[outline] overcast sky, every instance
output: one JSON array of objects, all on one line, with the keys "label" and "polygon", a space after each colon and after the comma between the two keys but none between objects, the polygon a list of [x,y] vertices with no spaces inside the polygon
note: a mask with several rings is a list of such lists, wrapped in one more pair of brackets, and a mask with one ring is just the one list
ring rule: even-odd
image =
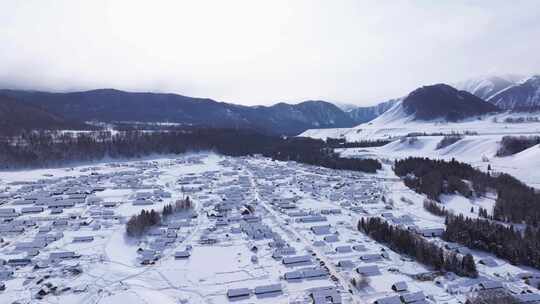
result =
[{"label": "overcast sky", "polygon": [[262,1],[250,0],[137,1],[69,0],[61,1],[35,0],[0,0],[0,87],[63,91],[108,88],[138,91],[170,92],[250,105],[318,99],[363,105],[370,105],[389,98],[402,96],[420,85],[456,81],[487,74],[530,74],[540,72],[540,3],[536,0],[443,1],[279,0]]}]

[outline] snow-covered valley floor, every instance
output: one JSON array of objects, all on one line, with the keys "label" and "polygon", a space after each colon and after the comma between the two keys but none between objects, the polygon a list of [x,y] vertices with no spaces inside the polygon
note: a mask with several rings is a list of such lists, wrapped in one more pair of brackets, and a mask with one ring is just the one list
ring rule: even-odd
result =
[{"label": "snow-covered valley floor", "polygon": [[[444,218],[432,215],[423,209],[424,197],[405,187],[386,164],[376,175],[327,169],[290,162],[279,162],[259,157],[232,158],[211,154],[192,154],[179,156],[118,163],[110,162],[85,166],[0,173],[1,228],[0,257],[0,280],[6,287],[0,294],[0,303],[131,303],[313,303],[313,298],[336,296],[334,303],[373,303],[378,300],[422,291],[425,303],[461,303],[484,280],[497,281],[515,292],[539,292],[518,278],[520,273],[531,272],[540,275],[536,270],[515,266],[482,252],[472,252],[477,262],[490,256],[496,265],[487,266],[477,263],[480,279],[438,275],[430,280],[418,280],[416,275],[429,273],[430,269],[375,242],[357,230],[357,221],[364,216],[382,216],[394,223],[413,224],[420,229],[444,228]],[[167,204],[187,196],[195,203],[192,213],[171,218],[149,231],[140,239],[127,238],[124,223],[143,209],[160,210]],[[472,216],[470,206],[491,207],[493,202],[488,198],[475,201],[450,196],[443,199],[449,209]],[[354,287],[350,280],[359,278],[358,270],[367,272],[368,283],[360,288]],[[392,284],[405,281],[408,290],[399,292],[392,291]],[[386,157],[387,149],[399,150],[399,147],[383,147],[371,152]],[[177,252],[189,252],[188,257],[176,258]],[[363,152],[348,150],[344,154],[356,155]],[[444,245],[440,238],[430,238],[434,242]],[[229,297],[234,292],[241,296]]]}]

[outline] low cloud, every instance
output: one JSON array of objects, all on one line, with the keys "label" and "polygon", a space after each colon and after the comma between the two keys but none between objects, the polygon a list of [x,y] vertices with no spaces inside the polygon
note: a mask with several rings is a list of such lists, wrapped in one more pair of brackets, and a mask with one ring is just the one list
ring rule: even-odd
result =
[{"label": "low cloud", "polygon": [[531,74],[540,71],[540,12],[537,1],[323,1],[234,1],[73,1],[13,1],[2,1],[0,11],[0,85],[4,87],[59,91],[68,91],[110,87],[127,90],[172,92],[244,104],[268,104],[281,101],[296,102],[308,99],[321,99],[366,105],[405,94],[420,85],[441,82],[453,82],[484,74]]}]

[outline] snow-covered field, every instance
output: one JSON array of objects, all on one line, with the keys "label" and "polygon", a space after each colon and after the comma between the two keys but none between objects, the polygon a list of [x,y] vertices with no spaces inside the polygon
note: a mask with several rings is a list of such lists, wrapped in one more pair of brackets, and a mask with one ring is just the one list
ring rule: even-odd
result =
[{"label": "snow-covered field", "polygon": [[[409,190],[394,175],[387,164],[378,174],[365,174],[314,167],[291,162],[278,162],[259,157],[234,158],[208,154],[188,155],[118,163],[112,162],[75,167],[0,173],[0,213],[4,222],[1,226],[0,258],[8,263],[0,267],[0,282],[5,283],[5,290],[0,292],[0,303],[179,303],[313,303],[312,294],[337,294],[342,303],[372,303],[378,299],[413,292],[423,292],[426,303],[462,303],[482,279],[497,280],[514,290],[538,291],[517,278],[517,274],[532,270],[514,266],[495,258],[497,266],[489,267],[477,264],[482,278],[474,279],[438,275],[434,280],[419,281],[415,276],[431,270],[375,242],[355,229],[361,216],[382,216],[396,223],[413,224],[421,228],[444,228],[444,219],[428,213],[422,206],[424,197]],[[125,221],[143,209],[161,210],[164,205],[189,195],[195,205],[193,213],[173,217],[140,239],[129,239],[125,233]],[[475,201],[449,196],[443,199],[449,209],[469,215],[471,206],[491,207],[493,202],[488,198]],[[358,289],[350,283],[364,266],[375,266],[379,271],[370,275],[368,284]],[[391,288],[395,282],[406,282],[409,290],[398,293]],[[246,289],[248,295],[231,298],[226,294],[234,289]],[[59,214],[52,214],[51,206],[59,202],[67,203]],[[69,258],[53,258],[50,253],[71,252],[76,256]],[[43,212],[23,214],[23,208],[43,206]],[[175,252],[189,251],[189,258],[176,259]],[[285,261],[291,257],[303,257],[303,261],[291,264]],[[265,293],[256,287],[271,285],[274,292]],[[480,252],[473,252],[477,261],[490,255]],[[87,242],[73,242],[78,237],[92,237]],[[387,146],[376,152],[384,155],[384,149],[400,150]],[[444,243],[439,238],[432,238],[432,242]],[[426,137],[425,147],[433,145]],[[249,204],[252,214],[246,211]]]},{"label": "snow-covered field", "polygon": [[426,136],[416,137],[413,141],[405,140],[396,140],[388,144],[381,147],[339,149],[337,151],[344,157],[372,157],[384,159],[399,159],[411,156],[416,157],[425,157],[449,160],[453,158],[459,161],[468,163],[480,169],[486,170],[489,165],[493,170],[507,173],[514,176],[533,187],[540,188],[540,170],[535,170],[540,167],[540,145],[533,146],[523,151],[510,156],[501,157],[495,156],[503,135],[475,135],[473,136],[466,136],[453,144],[437,150],[437,145],[443,138],[443,136]]},{"label": "snow-covered field", "polygon": [[[338,149],[343,157],[371,157],[383,159],[397,159],[411,156],[447,159],[454,158],[485,170],[489,164],[494,170],[511,174],[530,185],[540,189],[540,170],[534,170],[540,167],[540,146],[534,146],[515,155],[504,157],[497,157],[496,153],[499,148],[499,143],[504,136],[540,136],[540,123],[534,120],[540,118],[540,113],[513,113],[509,112],[485,116],[454,123],[438,121],[420,121],[414,120],[413,116],[405,113],[399,102],[393,107],[373,121],[352,128],[332,129],[314,129],[305,131],[301,136],[323,139],[330,138],[342,138],[350,142],[366,140],[388,139],[390,143],[382,147]],[[440,149],[436,148],[443,135],[456,134],[467,134],[461,140],[449,146]],[[526,122],[517,123],[508,121],[508,119],[515,121],[522,117]]]}]

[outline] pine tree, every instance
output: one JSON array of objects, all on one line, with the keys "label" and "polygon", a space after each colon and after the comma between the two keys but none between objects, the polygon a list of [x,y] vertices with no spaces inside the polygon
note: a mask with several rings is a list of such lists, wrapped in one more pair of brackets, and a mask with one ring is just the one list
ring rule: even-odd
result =
[{"label": "pine tree", "polygon": [[478,272],[474,260],[473,256],[470,254],[466,254],[462,259],[462,267],[464,272],[468,274],[468,276],[472,277],[476,277],[478,276]]}]

